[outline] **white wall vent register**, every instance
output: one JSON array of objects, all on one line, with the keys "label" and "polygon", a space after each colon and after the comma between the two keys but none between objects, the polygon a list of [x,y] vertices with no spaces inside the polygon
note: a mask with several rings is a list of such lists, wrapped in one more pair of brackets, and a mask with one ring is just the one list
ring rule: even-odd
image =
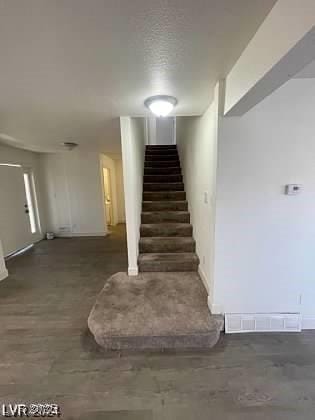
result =
[{"label": "white wall vent register", "polygon": [[252,314],[232,314],[227,313],[225,316],[225,333],[258,332],[301,332],[301,318],[300,313],[286,313]]}]

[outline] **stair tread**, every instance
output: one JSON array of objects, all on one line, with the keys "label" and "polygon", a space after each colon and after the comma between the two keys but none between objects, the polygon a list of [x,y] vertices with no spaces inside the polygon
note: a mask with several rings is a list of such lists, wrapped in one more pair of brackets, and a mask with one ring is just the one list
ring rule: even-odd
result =
[{"label": "stair tread", "polygon": [[180,191],[184,191],[184,186],[183,182],[163,182],[159,181],[161,182],[147,182],[143,183],[143,191],[146,192],[165,192],[165,191],[169,192],[169,191],[173,192]]},{"label": "stair tread", "polygon": [[[143,200],[143,203],[155,203],[153,204],[159,203],[163,203],[163,204],[167,202],[163,200]],[[167,203],[177,203],[175,204],[182,203],[187,203],[187,200],[168,200]]]},{"label": "stair tread", "polygon": [[190,223],[172,222],[161,222],[159,223],[142,223],[141,226],[150,227],[170,227],[168,228],[175,227],[182,227],[186,226],[187,227],[192,225]]},{"label": "stair tread", "polygon": [[[188,211],[164,210],[157,210],[155,211],[142,211],[142,214],[145,215],[160,215],[165,213],[165,215],[189,215],[189,213]],[[178,201],[175,202],[178,203]],[[155,201],[154,203],[156,203]]]},{"label": "stair tread", "polygon": [[170,236],[171,237],[163,236],[155,236],[153,237],[141,237],[140,240],[142,242],[160,241],[181,242],[194,242],[196,241],[192,238],[194,237],[176,236],[178,237]]},{"label": "stair tread", "polygon": [[178,201],[185,201],[186,194],[185,191],[173,191],[167,190],[169,191],[143,191],[143,201]]},{"label": "stair tread", "polygon": [[182,260],[183,261],[191,261],[196,262],[200,261],[196,253],[192,252],[183,252],[179,253],[141,253],[138,258],[140,263],[141,262],[151,261],[152,262],[157,261],[161,262],[178,261]]},{"label": "stair tread", "polygon": [[188,204],[180,165],[180,161],[176,145],[171,149],[161,146],[156,148],[146,147],[144,168],[143,189],[139,249],[140,253],[138,260],[140,272],[174,272],[197,271],[199,259],[196,253],[196,243],[193,237],[193,228],[190,222],[190,214],[188,210]]},{"label": "stair tread", "polygon": [[194,239],[191,237],[185,237],[181,236],[173,237],[168,237],[159,236],[155,237],[141,237],[139,243],[139,248],[140,254],[149,253],[176,253],[195,252],[195,248],[196,244]]}]

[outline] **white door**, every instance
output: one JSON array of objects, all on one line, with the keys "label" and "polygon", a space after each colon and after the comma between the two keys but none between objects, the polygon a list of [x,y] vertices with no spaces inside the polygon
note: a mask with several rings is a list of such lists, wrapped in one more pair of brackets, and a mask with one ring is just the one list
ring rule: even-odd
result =
[{"label": "white door", "polygon": [[33,234],[32,236],[27,199],[25,189],[23,169],[21,167],[0,165],[0,234],[5,256],[17,251],[33,243]]}]

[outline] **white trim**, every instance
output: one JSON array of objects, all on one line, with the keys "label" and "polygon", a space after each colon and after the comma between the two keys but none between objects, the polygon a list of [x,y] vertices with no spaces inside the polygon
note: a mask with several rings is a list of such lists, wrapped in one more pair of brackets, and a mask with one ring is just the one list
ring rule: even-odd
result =
[{"label": "white trim", "polygon": [[311,330],[315,329],[315,317],[302,317],[302,330]]},{"label": "white trim", "polygon": [[223,307],[222,309],[221,305],[217,304],[211,302],[211,298],[212,297],[208,296],[207,303],[208,303],[208,307],[211,313],[211,314],[215,315],[219,315],[223,314]]},{"label": "white trim", "polygon": [[139,274],[138,267],[138,266],[134,267],[128,267],[128,275],[131,276],[137,276]]},{"label": "white trim", "polygon": [[225,333],[239,333],[262,332],[301,332],[302,326],[302,321],[300,313],[225,313]]},{"label": "white trim", "polygon": [[75,232],[59,232],[54,236],[59,237],[99,237],[104,237],[108,235],[108,232],[102,231],[104,232],[89,232],[85,233]]},{"label": "white trim", "polygon": [[31,244],[26,246],[25,247],[13,252],[10,254],[5,256],[5,259],[8,260],[17,256],[23,254],[30,249],[34,247],[34,243]]},{"label": "white trim", "polygon": [[207,278],[203,270],[200,266],[200,264],[198,268],[198,273],[208,294],[209,294],[209,288]]},{"label": "white trim", "polygon": [[4,270],[0,272],[0,281],[1,281],[8,277],[8,271],[9,270],[5,269]]},{"label": "white trim", "polygon": [[173,144],[176,145],[177,143],[176,127],[176,116],[174,116],[173,119]]}]

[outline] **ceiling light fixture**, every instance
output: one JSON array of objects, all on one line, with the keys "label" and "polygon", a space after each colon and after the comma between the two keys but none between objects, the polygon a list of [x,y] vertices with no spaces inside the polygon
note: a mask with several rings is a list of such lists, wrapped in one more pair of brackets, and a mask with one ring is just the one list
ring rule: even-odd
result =
[{"label": "ceiling light fixture", "polygon": [[146,99],[144,103],[146,107],[150,109],[150,111],[158,117],[164,117],[168,115],[173,109],[176,105],[178,101],[175,97],[164,95],[159,95],[157,96],[153,96]]},{"label": "ceiling light fixture", "polygon": [[63,142],[62,144],[66,149],[70,151],[77,147],[78,145],[77,143],[73,142]]}]

